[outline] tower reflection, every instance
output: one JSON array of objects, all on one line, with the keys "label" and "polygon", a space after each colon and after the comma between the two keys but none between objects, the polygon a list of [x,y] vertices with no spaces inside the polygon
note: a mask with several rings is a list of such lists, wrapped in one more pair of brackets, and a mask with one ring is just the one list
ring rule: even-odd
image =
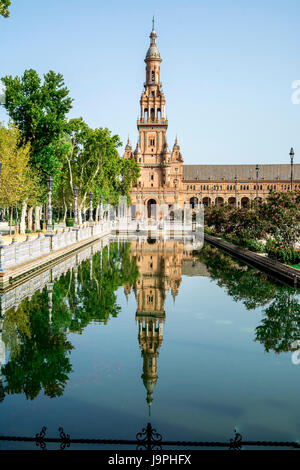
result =
[{"label": "tower reflection", "polygon": [[[183,241],[171,239],[155,239],[150,238],[146,239],[131,241],[130,255],[132,260],[134,257],[139,271],[139,276],[133,287],[137,303],[136,320],[138,323],[138,339],[143,361],[143,372],[141,377],[147,392],[147,396],[146,400],[148,404],[150,413],[154,390],[158,379],[158,361],[159,351],[163,341],[163,327],[166,317],[165,308],[164,304],[168,293],[170,291],[175,303],[181,281],[184,262],[187,262],[187,267],[193,266],[193,252],[186,249]],[[126,296],[131,290],[131,286],[125,285],[124,289]]]}]

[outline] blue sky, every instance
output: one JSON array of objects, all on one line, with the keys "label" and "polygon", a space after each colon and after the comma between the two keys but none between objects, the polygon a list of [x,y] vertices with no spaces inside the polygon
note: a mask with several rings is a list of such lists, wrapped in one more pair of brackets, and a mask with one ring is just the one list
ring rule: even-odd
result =
[{"label": "blue sky", "polygon": [[[0,75],[21,75],[25,69],[35,68],[41,75],[51,69],[62,74],[74,102],[70,117],[83,117],[91,127],[107,127],[120,136],[125,144],[129,133],[133,146],[137,139],[136,119],[139,112],[139,102],[144,80],[144,58],[148,47],[152,16],[155,13],[155,28],[158,35],[158,45],[163,61],[161,65],[161,79],[167,102],[166,113],[169,121],[168,142],[172,146],[177,132],[183,155],[186,164],[285,163],[289,163],[289,148],[295,146],[295,163],[300,162],[300,105],[291,104],[292,82],[300,79],[300,2],[296,0],[193,0],[127,1],[111,0],[107,2],[95,0],[12,0],[10,19],[0,19],[0,42],[1,48]],[[7,120],[5,112],[0,109],[0,120]]]}]

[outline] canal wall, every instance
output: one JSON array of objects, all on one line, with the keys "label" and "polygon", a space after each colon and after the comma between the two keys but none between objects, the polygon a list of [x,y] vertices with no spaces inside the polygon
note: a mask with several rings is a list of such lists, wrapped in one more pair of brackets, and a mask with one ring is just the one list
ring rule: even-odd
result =
[{"label": "canal wall", "polygon": [[300,271],[296,269],[283,264],[278,261],[268,258],[264,255],[255,253],[248,250],[232,244],[220,238],[210,235],[204,233],[204,240],[209,243],[219,248],[233,256],[260,270],[265,272],[288,285],[295,287],[300,287]]}]

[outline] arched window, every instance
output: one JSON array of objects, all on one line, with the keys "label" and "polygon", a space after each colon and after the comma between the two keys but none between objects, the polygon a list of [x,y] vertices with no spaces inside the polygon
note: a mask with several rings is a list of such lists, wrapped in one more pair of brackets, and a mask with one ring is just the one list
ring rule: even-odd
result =
[{"label": "arched window", "polygon": [[152,71],[152,82],[156,81],[155,80],[155,73],[156,72]]},{"label": "arched window", "polygon": [[147,107],[144,111],[144,116],[146,121],[148,118],[148,110]]}]

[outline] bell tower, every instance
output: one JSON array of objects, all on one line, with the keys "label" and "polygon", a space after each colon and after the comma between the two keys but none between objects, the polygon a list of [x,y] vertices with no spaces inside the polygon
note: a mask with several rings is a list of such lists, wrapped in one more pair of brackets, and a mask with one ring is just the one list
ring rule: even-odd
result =
[{"label": "bell tower", "polygon": [[161,164],[164,157],[164,151],[166,144],[166,134],[168,123],[165,117],[165,97],[162,90],[162,85],[160,79],[160,65],[162,61],[156,43],[157,35],[154,29],[154,18],[150,38],[150,45],[146,54],[145,61],[146,66],[145,71],[146,75],[144,85],[144,90],[141,96],[140,103],[140,116],[137,122],[137,126],[139,134],[137,148],[135,152],[135,157],[141,169],[141,175],[140,180],[145,188],[157,187],[163,185],[163,173],[161,168]]},{"label": "bell tower", "polygon": [[154,18],[150,38],[150,44],[145,57],[145,77],[144,88],[140,100],[140,115],[137,120],[138,138],[135,152],[128,141],[123,158],[134,158],[140,167],[140,175],[135,186],[131,187],[132,204],[139,206],[144,205],[148,210],[148,217],[150,217],[149,207],[153,204],[165,204],[184,203],[180,199],[180,193],[182,189],[183,169],[183,160],[177,138],[173,150],[169,148],[166,136],[168,125],[165,113],[166,100],[163,92],[160,74],[160,67],[162,60],[157,45],[157,36],[154,26]]}]

